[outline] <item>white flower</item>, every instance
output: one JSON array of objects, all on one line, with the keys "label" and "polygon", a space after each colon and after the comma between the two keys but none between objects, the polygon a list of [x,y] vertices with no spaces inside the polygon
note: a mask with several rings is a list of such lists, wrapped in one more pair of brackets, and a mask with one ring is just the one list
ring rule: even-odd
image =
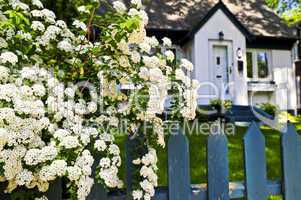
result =
[{"label": "white flower", "polygon": [[36,165],[40,162],[40,155],[41,151],[38,149],[29,149],[26,154],[24,158],[24,160],[26,164],[31,166]]},{"label": "white flower", "polygon": [[94,148],[101,152],[105,150],[107,146],[105,142],[106,141],[100,140],[96,140],[94,144]]},{"label": "white flower", "polygon": [[42,5],[41,1],[37,0],[32,0],[32,4],[41,9],[42,7],[43,9],[43,3]]},{"label": "white flower", "polygon": [[18,62],[18,58],[17,55],[11,52],[3,52],[5,53],[1,53],[0,57],[0,61],[5,64],[5,63],[9,63],[13,65],[14,65]]},{"label": "white flower", "polygon": [[133,16],[140,16],[140,12],[136,9],[135,8],[131,8],[128,13],[128,15]]},{"label": "white flower", "polygon": [[155,190],[153,184],[148,181],[149,180],[145,180],[141,182],[140,185],[143,190],[148,193],[149,193],[150,196],[154,196],[155,192]]},{"label": "white flower", "polygon": [[142,51],[146,53],[150,53],[151,49],[151,46],[146,42],[141,42],[143,43],[139,43],[139,47]]},{"label": "white flower", "polygon": [[120,13],[124,13],[127,9],[125,5],[120,1],[114,1],[113,3],[113,7],[116,11]]},{"label": "white flower", "polygon": [[99,166],[103,168],[107,168],[110,167],[111,163],[111,162],[110,158],[102,158],[99,163]]},{"label": "white flower", "polygon": [[3,48],[7,48],[8,46],[8,44],[4,38],[0,37],[0,49]]},{"label": "white flower", "polygon": [[87,176],[81,176],[77,184],[78,188],[77,193],[77,199],[80,200],[85,200],[86,198],[89,194],[94,183],[94,180],[91,178]]},{"label": "white flower", "polygon": [[169,38],[165,37],[161,40],[163,41],[163,45],[167,47],[171,47],[172,46],[172,42]]},{"label": "white flower", "polygon": [[189,60],[185,59],[181,59],[180,67],[187,69],[188,71],[192,71],[193,69],[193,65]]},{"label": "white flower", "polygon": [[45,30],[45,26],[39,21],[33,21],[31,27],[34,31],[39,31],[44,32]]},{"label": "white flower", "polygon": [[76,9],[81,13],[89,14],[91,12],[85,7],[87,6],[81,6]]},{"label": "white flower", "polygon": [[132,51],[131,54],[131,58],[132,62],[136,64],[140,62],[141,61],[141,57],[139,52],[135,51]]},{"label": "white flower", "polygon": [[175,57],[174,53],[170,50],[166,51],[164,52],[166,53],[164,53],[167,58],[167,60],[171,61],[172,62],[175,58]]},{"label": "white flower", "polygon": [[47,200],[49,199],[45,196],[43,196],[39,198],[37,197],[33,200]]},{"label": "white flower", "polygon": [[43,181],[47,182],[50,181],[55,180],[57,174],[56,173],[55,168],[53,168],[50,166],[43,166],[39,173],[39,178]]},{"label": "white flower", "polygon": [[113,144],[112,143],[109,147],[109,153],[115,155],[119,155],[120,153],[119,147],[117,145]]},{"label": "white flower", "polygon": [[140,15],[139,15],[143,22],[143,25],[146,26],[147,25],[149,20],[148,15],[144,10],[140,10],[139,14],[140,12]]},{"label": "white flower", "polygon": [[192,89],[198,90],[198,89],[200,86],[200,84],[198,80],[194,79],[193,81],[192,79],[192,84],[191,85]]},{"label": "white flower", "polygon": [[175,76],[176,74],[176,79],[179,80],[184,80],[185,78],[185,72],[184,74],[183,70],[179,69],[176,69]]},{"label": "white flower", "polygon": [[70,134],[70,132],[64,129],[57,129],[59,130],[55,131],[54,136],[54,138],[56,138],[60,140],[61,140],[67,136],[71,135]]},{"label": "white flower", "polygon": [[29,184],[33,179],[32,171],[31,173],[29,170],[25,169],[24,170],[17,174],[16,179],[16,183],[21,186],[24,185]]},{"label": "white flower", "polygon": [[66,40],[64,40],[58,43],[58,48],[61,50],[68,52],[72,52],[74,48],[70,42]]},{"label": "white flower", "polygon": [[158,57],[154,56],[151,57],[147,56],[143,56],[143,61],[146,67],[153,68],[160,66],[160,61]]},{"label": "white flower", "polygon": [[39,160],[41,162],[50,161],[54,159],[57,155],[58,153],[58,149],[56,147],[52,146],[45,146],[47,147],[43,147],[40,151]]},{"label": "white flower", "polygon": [[147,42],[153,47],[157,47],[159,45],[159,41],[155,38],[157,37],[152,36],[154,37],[146,37]]},{"label": "white flower", "polygon": [[65,149],[70,149],[75,148],[80,146],[79,142],[77,137],[73,136],[65,136],[67,137],[63,137],[61,140],[60,146],[61,144],[61,146],[67,148]]},{"label": "white flower", "polygon": [[56,19],[55,13],[47,9],[44,9],[40,12],[42,12],[42,16],[45,18],[46,22],[48,22],[54,24],[55,22],[55,17]]},{"label": "white flower", "polygon": [[56,26],[63,29],[67,29],[67,24],[62,20],[58,20],[55,24]]},{"label": "white flower", "polygon": [[46,90],[44,86],[40,84],[34,84],[32,87],[33,92],[36,96],[41,97],[45,95],[46,94]]},{"label": "white flower", "polygon": [[53,170],[56,174],[58,176],[63,176],[65,173],[67,168],[67,164],[65,160],[55,160],[51,165],[51,170]]},{"label": "white flower", "polygon": [[132,194],[133,195],[133,199],[136,200],[141,200],[143,196],[143,191],[139,190],[134,190]]},{"label": "white flower", "polygon": [[77,166],[69,166],[67,167],[68,179],[71,181],[75,181],[79,179],[82,174],[82,173],[81,169]]},{"label": "white flower", "polygon": [[141,158],[140,160],[139,158],[134,160],[131,162],[135,165],[140,165],[141,163]]},{"label": "white flower", "polygon": [[136,6],[137,8],[141,8],[142,7],[142,3],[141,0],[131,0],[131,4]]},{"label": "white flower", "polygon": [[149,71],[149,76],[151,81],[158,82],[162,80],[163,78],[163,74],[161,70],[162,69],[160,69],[157,67],[153,68],[152,67]]},{"label": "white flower", "polygon": [[86,24],[78,20],[75,20],[72,25],[79,29],[84,30],[86,31],[87,29]]},{"label": "white flower", "polygon": [[139,74],[138,74],[140,78],[145,79],[143,80],[148,80],[149,78],[149,74],[150,74],[148,69],[145,67],[141,67],[140,70]]},{"label": "white flower", "polygon": [[118,44],[118,49],[120,50],[125,54],[129,54],[129,48],[128,44],[125,40],[121,40]]},{"label": "white flower", "polygon": [[75,94],[75,93],[74,89],[73,89],[69,87],[70,88],[66,88],[64,92],[65,94],[66,95],[68,96],[66,97],[73,98],[74,98]]},{"label": "white flower", "polygon": [[32,10],[31,13],[32,16],[35,17],[42,17],[43,15],[41,11],[39,10]]},{"label": "white flower", "polygon": [[10,70],[9,69],[5,67],[0,65],[0,81],[5,82],[8,80]]},{"label": "white flower", "polygon": [[25,11],[25,10],[29,10],[29,6],[26,4],[19,1],[12,1],[12,5],[13,9],[19,8]]},{"label": "white flower", "polygon": [[95,113],[97,110],[97,103],[93,102],[89,102],[91,103],[88,103],[88,107],[87,108],[90,113]]}]

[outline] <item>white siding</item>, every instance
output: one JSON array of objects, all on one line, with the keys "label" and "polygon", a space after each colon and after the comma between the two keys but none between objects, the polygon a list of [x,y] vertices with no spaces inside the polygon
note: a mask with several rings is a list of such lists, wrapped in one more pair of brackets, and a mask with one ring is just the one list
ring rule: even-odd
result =
[{"label": "white siding", "polygon": [[[232,71],[232,79],[234,83],[233,93],[232,95],[234,104],[243,105],[247,105],[248,103],[247,83],[245,78],[246,74],[246,69],[243,73],[239,73],[237,65],[236,52],[238,48],[241,48],[244,53],[243,61],[247,60],[245,59],[246,46],[246,38],[229,19],[221,10],[218,10],[196,34],[194,38],[194,50],[193,52],[194,56],[195,72],[196,77],[201,83],[208,82],[212,82],[212,80],[215,80],[214,73],[210,65],[211,58],[209,54],[210,50],[210,41],[214,41],[219,42],[219,32],[223,31],[224,35],[224,40],[231,43],[232,49],[231,56],[233,61],[229,64]],[[203,95],[215,95],[214,91],[208,87],[201,87],[198,94],[201,94],[199,104],[206,104],[209,102],[209,98],[204,97]]]},{"label": "white siding", "polygon": [[292,55],[291,51],[279,50],[272,50],[272,61],[274,76],[274,80],[277,86],[277,89],[275,93],[275,97],[276,103],[280,108],[280,109],[287,110],[287,109],[294,110],[297,108],[297,97],[295,72]]},{"label": "white siding", "polygon": [[[202,27],[195,35],[193,40],[186,44],[183,48],[184,55],[193,62],[195,66],[192,76],[200,81],[201,87],[199,90],[199,104],[208,104],[210,99],[218,97],[217,91],[210,86],[209,83],[214,83],[216,79],[213,66],[212,68],[212,58],[210,54],[212,53],[212,45],[227,45],[230,54],[230,58],[231,62],[229,64],[232,72],[230,80],[234,86],[231,90],[232,100],[235,105],[249,105],[251,93],[248,89],[248,84],[246,60],[246,38],[240,31],[222,11],[218,10]],[[253,103],[270,102],[277,105],[284,110],[296,110],[297,106],[297,96],[295,72],[292,55],[292,51],[286,50],[269,50],[270,55],[269,63],[270,62],[272,73],[272,79],[276,84],[271,88],[260,90],[260,87],[255,86],[255,91],[257,91],[253,96]],[[243,51],[243,58],[241,59],[244,63],[244,68],[243,72],[238,72],[238,59],[236,53],[239,48]],[[224,40],[219,42],[219,32],[224,32]]]}]

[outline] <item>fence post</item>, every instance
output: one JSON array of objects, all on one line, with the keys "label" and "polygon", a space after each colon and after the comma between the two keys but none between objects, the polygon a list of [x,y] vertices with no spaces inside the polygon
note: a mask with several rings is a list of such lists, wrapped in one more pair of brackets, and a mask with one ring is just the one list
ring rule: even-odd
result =
[{"label": "fence post", "polygon": [[168,170],[169,192],[169,200],[191,200],[190,172],[189,153],[189,145],[186,136],[182,134],[183,133],[179,130],[174,132],[173,131],[169,138],[168,145]]},{"label": "fence post", "polygon": [[207,141],[207,167],[208,189],[208,200],[230,200],[229,193],[229,182],[228,177],[229,173],[228,162],[228,153],[227,138],[225,134],[219,133],[221,134],[210,134]]},{"label": "fence post", "polygon": [[300,142],[300,138],[293,125],[288,123],[288,127],[287,132],[283,133],[281,137],[282,162],[283,178],[283,187],[285,200],[299,200],[301,197],[301,183],[300,185],[301,177],[301,155]]},{"label": "fence post", "polygon": [[[99,183],[95,182],[92,188],[90,193],[87,198],[87,200],[106,200],[108,199],[107,195],[107,191],[104,185],[103,185]],[[101,158],[101,157],[97,155],[93,155],[95,159],[95,160],[92,167],[92,177],[96,177],[96,169],[98,165]]]},{"label": "fence post", "polygon": [[266,200],[268,196],[267,185],[266,163],[265,148],[265,139],[263,135],[254,121],[249,128],[244,138],[244,161],[246,188],[246,196],[248,200]]},{"label": "fence post", "polygon": [[59,178],[54,181],[55,182],[50,183],[49,189],[48,190],[45,195],[48,199],[58,200],[62,200],[63,196],[62,197],[63,193],[63,189],[62,186],[63,188],[62,180],[63,179]]},{"label": "fence post", "polygon": [[9,194],[3,192],[5,191],[7,187],[7,183],[3,182],[5,183],[1,182],[3,183],[0,183],[0,199],[3,200],[9,200],[10,199]]},{"label": "fence post", "polygon": [[131,200],[132,199],[133,181],[135,180],[139,180],[140,176],[139,175],[139,169],[132,162],[133,160],[138,158],[141,157],[147,153],[147,148],[145,145],[145,139],[144,135],[140,134],[137,135],[137,136],[133,138],[129,137],[126,142],[125,146],[126,156],[126,162],[125,160],[126,168],[126,182],[127,200]]}]

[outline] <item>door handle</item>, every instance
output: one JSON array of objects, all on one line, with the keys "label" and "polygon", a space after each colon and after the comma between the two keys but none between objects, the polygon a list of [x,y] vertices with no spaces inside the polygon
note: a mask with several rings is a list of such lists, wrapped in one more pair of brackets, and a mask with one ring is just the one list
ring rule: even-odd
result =
[{"label": "door handle", "polygon": [[217,75],[216,78],[222,78],[222,76],[221,75]]}]

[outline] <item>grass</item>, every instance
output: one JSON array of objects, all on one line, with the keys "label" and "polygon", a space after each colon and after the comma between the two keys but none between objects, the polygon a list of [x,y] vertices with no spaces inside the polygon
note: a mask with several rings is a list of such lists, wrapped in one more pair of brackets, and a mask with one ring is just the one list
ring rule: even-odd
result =
[{"label": "grass", "polygon": [[[193,134],[188,136],[190,153],[190,161],[191,183],[194,184],[207,183],[206,176],[206,145],[207,137],[208,136],[204,135]],[[230,172],[229,177],[230,181],[240,181],[244,180],[243,153],[243,138],[245,133],[247,129],[243,127],[236,127],[235,135],[228,136],[229,160],[229,168]],[[262,131],[265,136],[266,142],[267,173],[268,179],[271,180],[279,180],[281,176],[281,168],[280,145],[280,133],[276,131],[266,128],[262,129]],[[158,158],[158,167],[159,185],[164,186],[168,185],[167,158],[167,149],[157,148]],[[124,137],[118,137],[117,142],[123,150],[124,148]],[[281,200],[281,197],[270,197],[270,200]],[[122,170],[120,175],[124,177],[124,170]],[[124,160],[124,150],[122,154]],[[168,135],[166,140],[167,142]]]}]

